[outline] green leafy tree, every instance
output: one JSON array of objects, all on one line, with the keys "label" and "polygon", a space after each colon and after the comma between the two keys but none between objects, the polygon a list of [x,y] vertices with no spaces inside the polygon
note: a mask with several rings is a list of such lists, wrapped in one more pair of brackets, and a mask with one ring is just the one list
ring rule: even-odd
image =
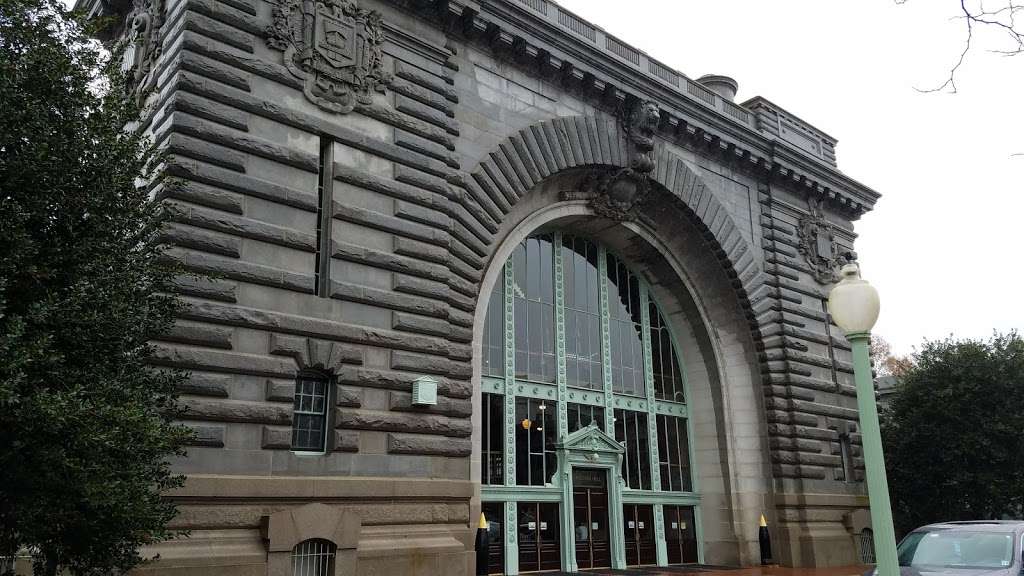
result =
[{"label": "green leafy tree", "polygon": [[139,546],[173,536],[165,527],[175,510],[160,494],[182,481],[169,470],[168,457],[181,453],[188,429],[175,423],[174,389],[182,376],[150,367],[150,339],[170,328],[179,303],[168,288],[175,272],[162,256],[158,242],[163,215],[139,183],[148,181],[152,156],[145,138],[124,128],[137,122],[139,110],[126,94],[109,56],[55,0],[0,0],[0,556],[29,552],[37,574],[110,574],[139,563]]},{"label": "green leafy tree", "polygon": [[1005,335],[996,334],[989,340],[954,339],[926,342],[915,356],[915,361],[902,376],[888,408],[882,414],[882,433],[894,515],[898,532],[904,533],[923,524],[940,521],[1019,518],[1024,504],[1024,341],[1015,331]]}]

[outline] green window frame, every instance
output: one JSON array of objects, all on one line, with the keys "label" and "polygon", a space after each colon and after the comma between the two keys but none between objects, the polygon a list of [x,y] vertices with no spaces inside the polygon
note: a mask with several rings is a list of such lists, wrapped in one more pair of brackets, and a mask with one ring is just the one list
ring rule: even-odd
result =
[{"label": "green window frame", "polygon": [[[488,303],[482,340],[483,420],[481,483],[491,486],[512,486],[545,486],[558,467],[554,448],[560,438],[594,422],[626,447],[621,473],[631,490],[693,492],[690,476],[685,369],[665,314],[651,296],[647,282],[601,243],[579,235],[548,231],[530,236],[513,249]],[[663,438],[663,417],[678,416],[684,431]],[[661,474],[661,463],[667,466],[666,474]]]}]

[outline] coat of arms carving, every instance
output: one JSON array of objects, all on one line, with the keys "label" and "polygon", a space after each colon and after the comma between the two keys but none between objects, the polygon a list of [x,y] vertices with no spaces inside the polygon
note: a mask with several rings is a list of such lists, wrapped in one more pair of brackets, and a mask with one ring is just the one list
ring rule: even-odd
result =
[{"label": "coat of arms carving", "polygon": [[125,75],[125,88],[141,102],[156,83],[155,64],[161,54],[163,39],[161,33],[164,17],[164,0],[133,0],[131,10],[126,17],[125,26],[125,50],[122,57],[121,67]]},{"label": "coat of arms carving", "polygon": [[824,216],[821,206],[821,200],[811,196],[808,201],[809,213],[799,220],[798,235],[800,240],[798,249],[810,266],[812,274],[818,283],[825,284],[835,283],[838,279],[836,269],[840,254],[833,227]]},{"label": "coat of arms carving", "polygon": [[359,8],[354,0],[284,0],[273,9],[273,23],[266,31],[266,45],[284,53],[284,64],[292,74],[303,81],[304,92],[309,99],[323,109],[342,114],[351,112],[358,103],[371,104],[373,92],[383,92],[392,77],[384,70],[381,46],[384,40],[381,16],[378,12]]}]

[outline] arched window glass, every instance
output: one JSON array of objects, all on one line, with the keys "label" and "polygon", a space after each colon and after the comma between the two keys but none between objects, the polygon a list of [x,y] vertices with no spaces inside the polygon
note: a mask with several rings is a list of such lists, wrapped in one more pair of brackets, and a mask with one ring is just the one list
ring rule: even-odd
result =
[{"label": "arched window glass", "polygon": [[655,303],[651,301],[649,306],[652,371],[655,396],[659,399],[678,402],[685,402],[684,386],[682,378],[681,365],[677,356],[666,321]]},{"label": "arched window glass", "polygon": [[[488,381],[481,397],[481,483],[487,486],[505,485],[513,458],[515,486],[547,486],[558,469],[556,446],[561,439],[559,412],[564,402],[565,432],[570,434],[594,423],[626,448],[620,472],[627,486],[635,490],[651,490],[659,479],[663,491],[692,492],[687,419],[663,415],[664,401],[685,402],[684,369],[664,314],[650,297],[645,281],[601,244],[573,234],[547,233],[529,237],[515,248],[490,298],[482,343],[484,376],[501,377],[503,382]],[[507,329],[513,332],[515,343],[510,367],[502,348]],[[633,396],[610,400],[604,395],[607,381],[614,396]],[[649,386],[656,402],[643,402]],[[505,299],[512,301],[512,314],[505,312]],[[509,370],[514,372],[514,381],[503,381]],[[564,373],[558,374],[559,361],[564,361]],[[658,460],[653,460],[654,447],[658,448]],[[565,384],[568,389],[543,384]],[[565,337],[556,343],[556,333]],[[649,320],[650,331],[643,330]]]},{"label": "arched window glass", "polygon": [[561,252],[564,282],[566,361],[566,381],[568,385],[594,389],[603,388],[599,291],[598,246],[591,241],[581,238],[567,236],[562,239]]},{"label": "arched window glass", "polygon": [[527,239],[517,247],[513,255],[515,345],[515,372],[518,379],[546,382],[555,382],[556,366],[554,332],[554,301],[553,244],[551,235],[539,235]]},{"label": "arched window glass", "polygon": [[330,576],[334,574],[334,563],[336,552],[336,547],[332,542],[322,539],[310,539],[301,542],[294,547],[292,554],[293,576]]},{"label": "arched window glass", "polygon": [[482,342],[482,374],[489,376],[504,377],[504,274],[501,274],[497,281],[488,304]]},{"label": "arched window glass", "polygon": [[688,433],[685,419],[669,416],[657,415],[657,427],[659,451],[659,469],[662,490],[688,492],[692,491],[692,483],[688,447]]},{"label": "arched window glass", "polygon": [[292,424],[292,449],[296,451],[309,452],[324,452],[326,448],[327,426],[330,390],[330,379],[324,374],[302,372],[296,382],[294,397]]},{"label": "arched window glass", "polygon": [[611,372],[614,392],[639,396],[644,394],[643,351],[640,289],[638,278],[615,256],[607,254],[607,272],[611,359]]}]

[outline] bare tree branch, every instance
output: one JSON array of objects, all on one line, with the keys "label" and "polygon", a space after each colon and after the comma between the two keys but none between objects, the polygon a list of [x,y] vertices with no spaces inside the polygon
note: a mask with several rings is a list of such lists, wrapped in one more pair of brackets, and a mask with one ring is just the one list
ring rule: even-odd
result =
[{"label": "bare tree branch", "polygon": [[[1020,28],[1015,18],[1020,14],[1024,15],[1024,2],[1020,0],[999,0],[1003,3],[997,9],[986,9],[985,0],[978,0],[972,3],[967,0],[960,0],[960,14],[954,19],[963,19],[965,28],[965,38],[963,48],[955,64],[950,68],[948,77],[943,83],[933,88],[926,89],[914,88],[920,92],[927,93],[947,90],[951,93],[957,93],[956,76],[971,50],[976,27],[996,30],[1005,38],[1009,39],[1009,49],[988,50],[989,52],[1006,56],[1015,56],[1024,53],[1024,28]],[[909,0],[893,0],[898,5],[906,4]]]}]

